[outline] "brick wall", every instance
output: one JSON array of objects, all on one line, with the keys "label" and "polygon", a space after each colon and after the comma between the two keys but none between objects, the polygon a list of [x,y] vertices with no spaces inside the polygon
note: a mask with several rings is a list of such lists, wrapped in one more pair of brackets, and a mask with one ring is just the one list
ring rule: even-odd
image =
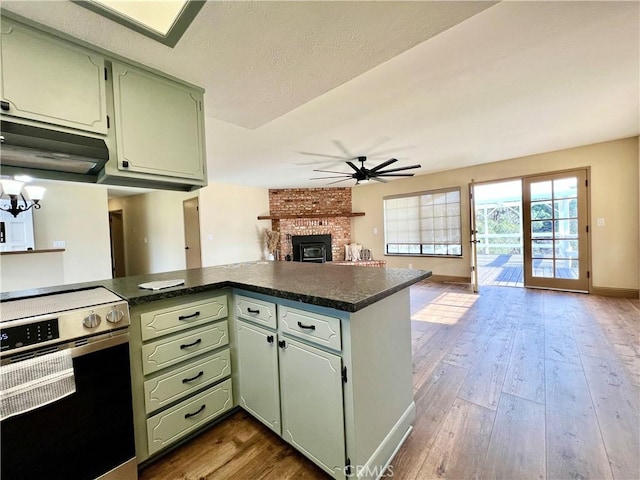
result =
[{"label": "brick wall", "polygon": [[[273,189],[269,190],[270,215],[311,215],[316,214],[327,215],[351,212],[351,188],[323,188],[301,189]],[[351,222],[349,217],[306,217],[301,218],[272,220],[272,230],[281,232],[280,253],[280,259],[284,259],[287,254],[292,255],[291,235],[301,235],[332,234],[332,255],[334,261],[344,261],[344,245],[351,242]]]}]

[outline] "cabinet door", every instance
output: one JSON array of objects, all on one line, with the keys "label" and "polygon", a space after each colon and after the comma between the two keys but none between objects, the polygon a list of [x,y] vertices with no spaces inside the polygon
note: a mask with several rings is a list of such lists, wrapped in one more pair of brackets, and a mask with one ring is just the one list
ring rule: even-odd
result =
[{"label": "cabinet door", "polygon": [[278,358],[277,339],[275,333],[238,320],[237,328],[238,362],[240,391],[239,402],[242,407],[277,433],[280,434],[280,397],[278,375]]},{"label": "cabinet door", "polygon": [[204,162],[205,158],[203,128],[202,93],[189,87],[131,66],[114,62],[112,66],[113,78],[117,155],[119,170],[200,180],[204,180]]},{"label": "cabinet door", "polygon": [[283,438],[336,478],[343,478],[345,465],[345,445],[343,395],[341,361],[340,357],[293,340],[285,339],[280,344],[280,366]]},{"label": "cabinet door", "polygon": [[30,29],[2,17],[1,23],[0,56],[1,65],[0,96],[3,103],[2,114],[103,134],[107,133],[105,62],[103,57],[69,43]]}]

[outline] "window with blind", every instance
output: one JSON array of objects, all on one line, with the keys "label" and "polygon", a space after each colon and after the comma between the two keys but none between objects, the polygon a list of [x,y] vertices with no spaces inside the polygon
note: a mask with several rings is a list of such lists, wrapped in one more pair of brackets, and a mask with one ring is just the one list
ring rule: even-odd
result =
[{"label": "window with blind", "polygon": [[460,205],[460,187],[403,195],[384,197],[385,231],[385,254],[392,255],[462,256]]}]

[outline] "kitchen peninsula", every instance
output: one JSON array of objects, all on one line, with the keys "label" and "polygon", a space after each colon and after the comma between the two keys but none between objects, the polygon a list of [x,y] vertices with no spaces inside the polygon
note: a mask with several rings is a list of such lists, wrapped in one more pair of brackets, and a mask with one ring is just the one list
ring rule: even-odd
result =
[{"label": "kitchen peninsula", "polygon": [[[412,375],[409,286],[432,275],[427,271],[286,262],[251,262],[1,294],[2,300],[102,285],[128,300],[131,312],[131,354],[137,462],[152,462],[155,455],[185,439],[235,407],[244,408],[334,478],[378,478],[410,432],[415,413],[412,390]],[[165,280],[184,280],[184,284],[156,291],[138,288],[139,284]],[[174,360],[167,352],[173,345],[178,353]]]}]

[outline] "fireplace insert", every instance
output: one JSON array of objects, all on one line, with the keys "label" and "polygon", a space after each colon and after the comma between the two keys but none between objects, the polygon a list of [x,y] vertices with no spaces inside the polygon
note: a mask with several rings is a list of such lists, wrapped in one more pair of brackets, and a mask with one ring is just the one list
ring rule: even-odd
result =
[{"label": "fireplace insert", "polygon": [[327,261],[332,261],[331,238],[329,233],[324,235],[308,235],[292,236],[293,257],[293,261],[308,262],[323,263]]}]

